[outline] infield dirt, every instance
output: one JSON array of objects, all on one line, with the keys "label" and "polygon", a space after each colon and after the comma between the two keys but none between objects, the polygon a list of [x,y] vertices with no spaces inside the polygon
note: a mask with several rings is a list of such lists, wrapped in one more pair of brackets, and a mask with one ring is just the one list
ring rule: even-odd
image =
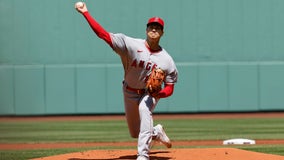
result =
[{"label": "infield dirt", "polygon": [[[150,160],[284,160],[284,156],[281,156],[248,151],[232,148],[212,148],[208,149],[177,149],[159,150],[155,150],[151,151],[150,156]],[[73,153],[54,156],[32,159],[33,160],[136,160],[136,150],[93,150],[91,151],[79,152]]]}]

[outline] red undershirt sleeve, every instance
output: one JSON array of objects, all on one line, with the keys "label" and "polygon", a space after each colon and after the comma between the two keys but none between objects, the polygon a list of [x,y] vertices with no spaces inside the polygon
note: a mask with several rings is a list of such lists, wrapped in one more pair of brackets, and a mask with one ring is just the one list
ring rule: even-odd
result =
[{"label": "red undershirt sleeve", "polygon": [[159,92],[159,96],[160,98],[164,98],[168,97],[172,95],[174,90],[174,84],[165,84],[165,87]]},{"label": "red undershirt sleeve", "polygon": [[84,12],[83,15],[88,22],[93,31],[94,31],[99,38],[103,39],[106,43],[110,45],[111,48],[112,46],[112,42],[111,38],[110,33],[105,30],[89,13],[88,11],[86,12]]}]

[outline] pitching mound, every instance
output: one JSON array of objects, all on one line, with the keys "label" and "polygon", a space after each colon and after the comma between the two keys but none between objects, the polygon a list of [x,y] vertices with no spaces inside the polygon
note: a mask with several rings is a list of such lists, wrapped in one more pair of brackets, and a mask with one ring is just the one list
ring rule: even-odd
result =
[{"label": "pitching mound", "polygon": [[[151,160],[261,160],[284,160],[284,156],[281,156],[248,151],[232,148],[212,148],[208,149],[180,149],[158,150],[152,150],[150,156]],[[136,150],[93,150],[91,151],[79,152],[73,153],[54,156],[39,158],[32,160],[136,160]]]}]

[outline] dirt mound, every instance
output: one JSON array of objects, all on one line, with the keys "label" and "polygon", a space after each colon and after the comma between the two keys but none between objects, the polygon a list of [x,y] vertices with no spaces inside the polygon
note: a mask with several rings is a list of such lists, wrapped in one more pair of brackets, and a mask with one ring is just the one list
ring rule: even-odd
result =
[{"label": "dirt mound", "polygon": [[[261,160],[284,160],[284,156],[274,155],[248,151],[232,148],[211,148],[209,149],[177,149],[159,150],[155,150],[151,151],[150,156],[150,160]],[[136,160],[136,150],[93,150],[89,151],[72,153],[54,156],[39,158],[32,160],[91,160]]]}]

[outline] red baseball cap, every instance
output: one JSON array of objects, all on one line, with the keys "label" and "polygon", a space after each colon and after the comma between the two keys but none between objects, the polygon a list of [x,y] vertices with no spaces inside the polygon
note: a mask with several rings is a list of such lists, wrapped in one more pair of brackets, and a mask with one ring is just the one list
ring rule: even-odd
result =
[{"label": "red baseball cap", "polygon": [[149,19],[147,25],[147,26],[152,23],[157,23],[163,27],[164,29],[164,21],[159,17],[153,17]]}]

